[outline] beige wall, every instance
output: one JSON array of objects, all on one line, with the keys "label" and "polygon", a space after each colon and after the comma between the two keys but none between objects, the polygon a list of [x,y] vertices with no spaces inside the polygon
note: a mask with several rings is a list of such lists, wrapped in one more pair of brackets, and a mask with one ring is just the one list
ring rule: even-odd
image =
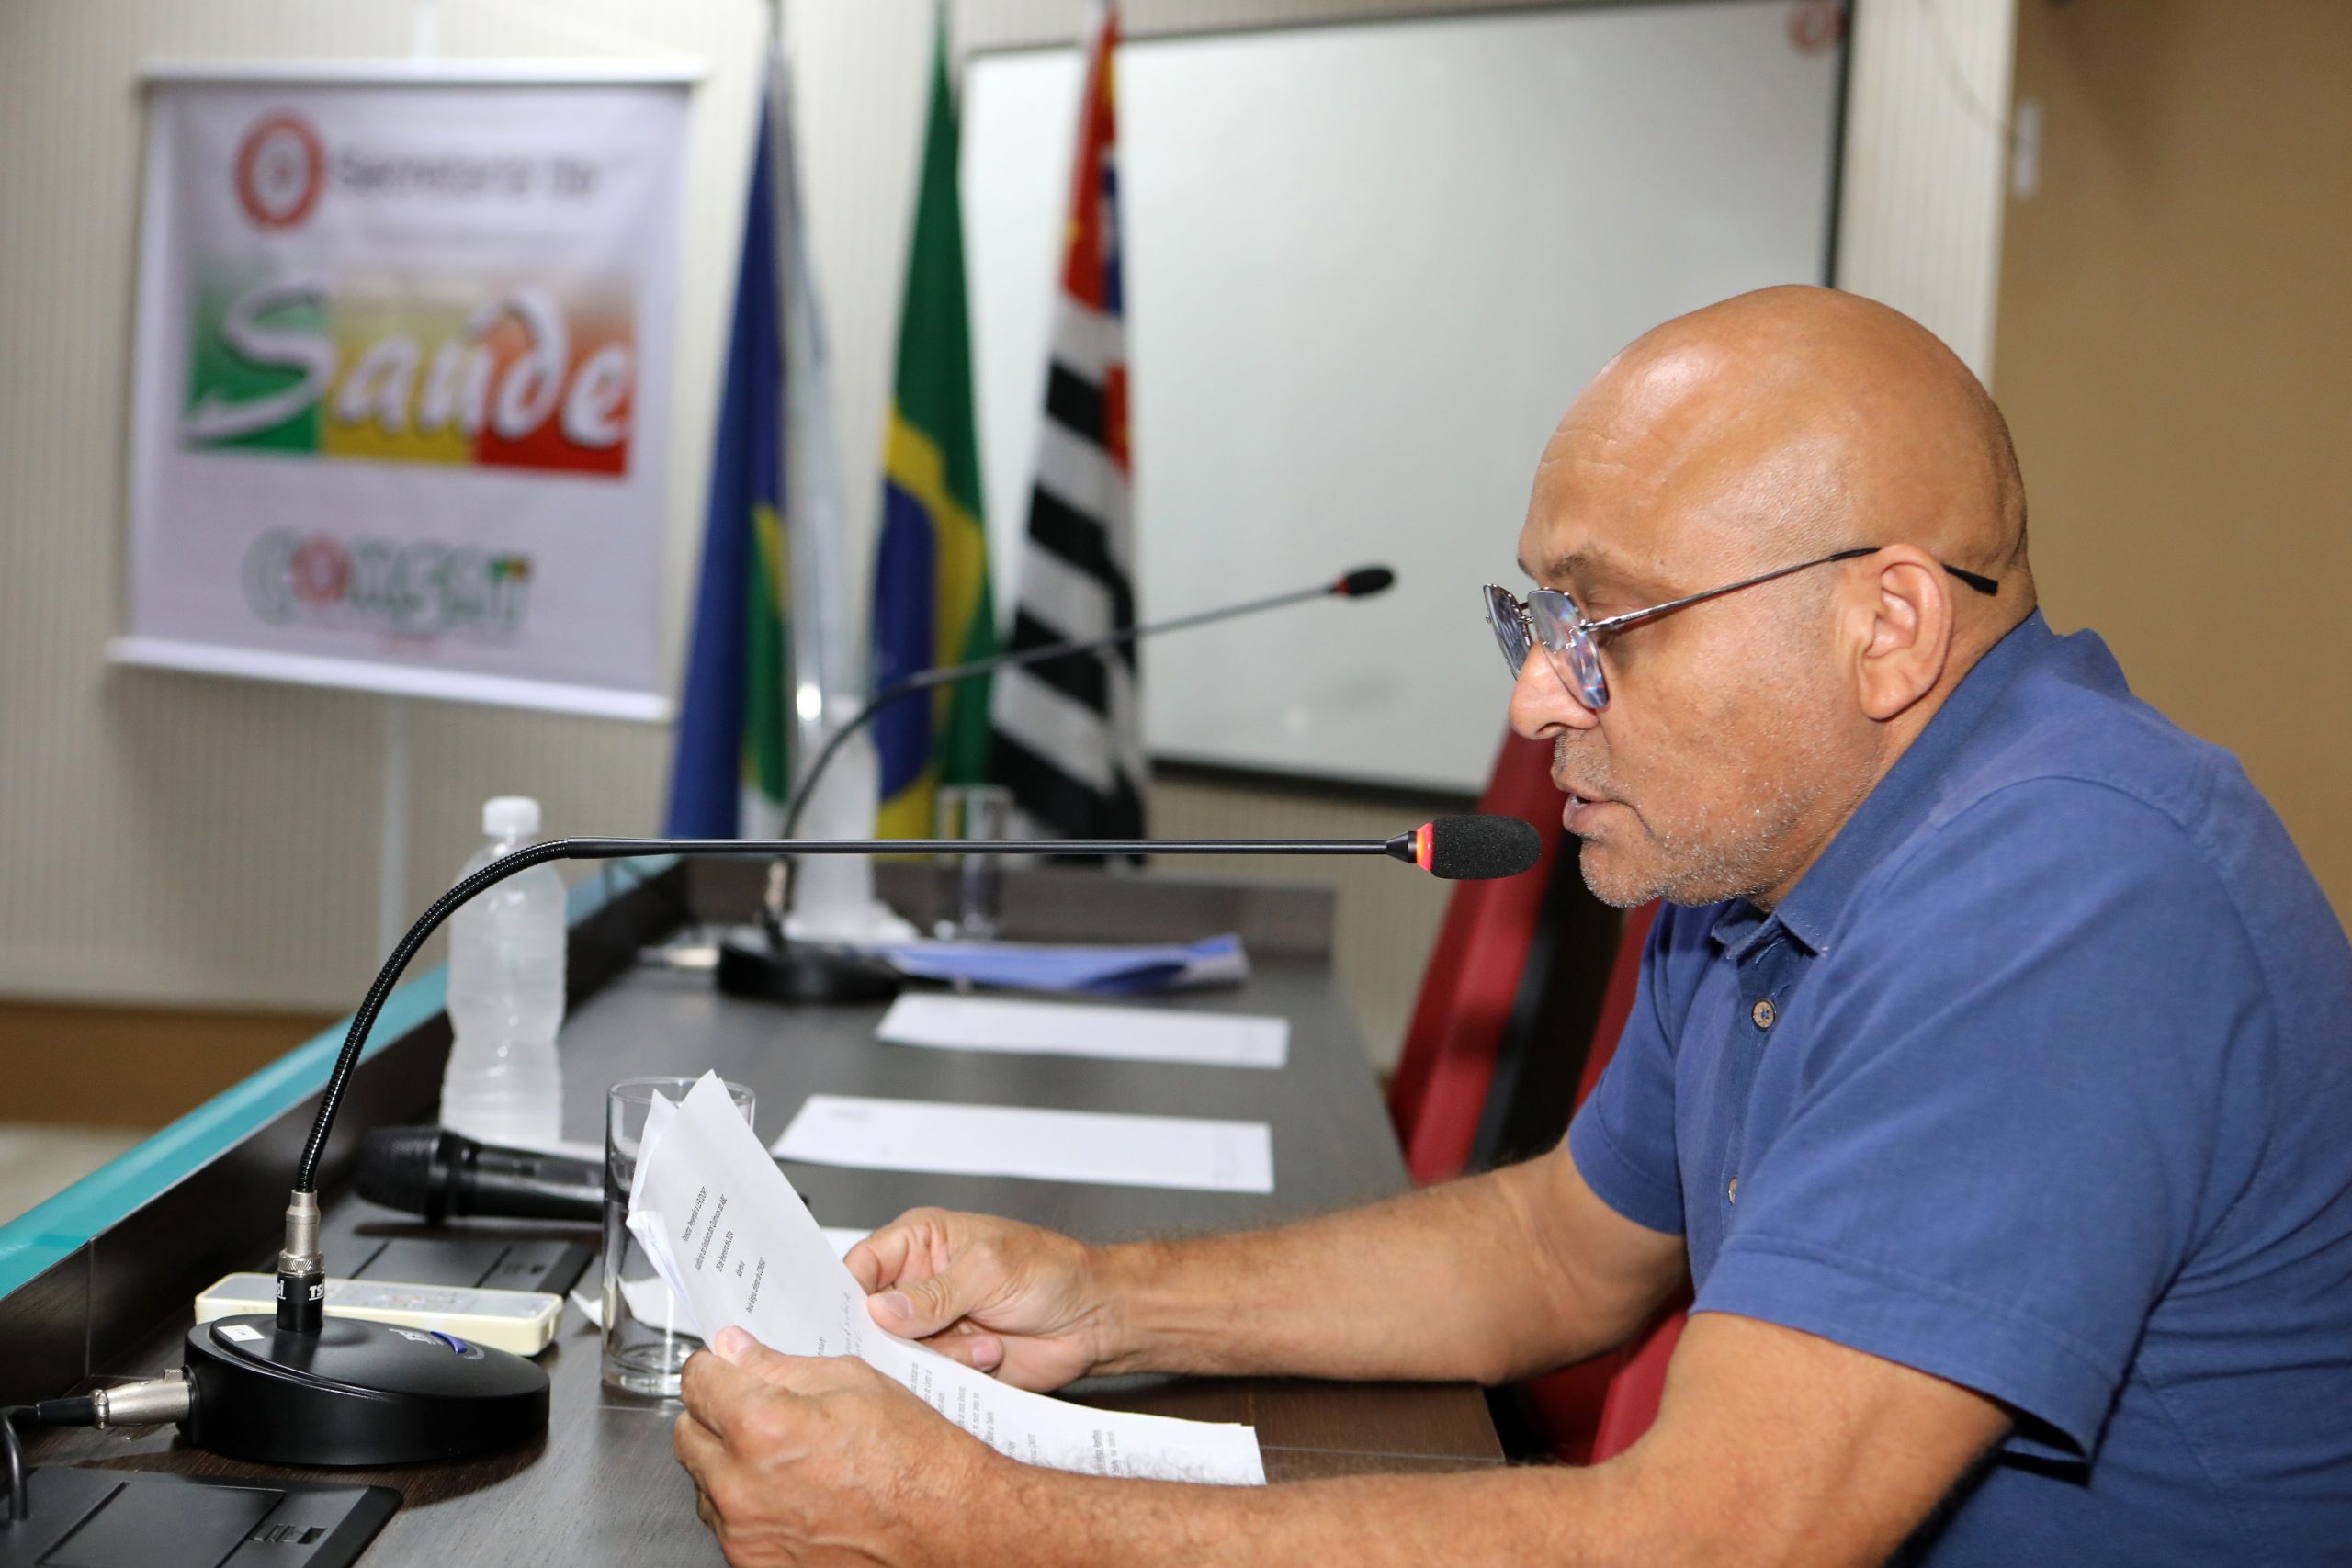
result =
[{"label": "beige wall", "polygon": [[[757,64],[769,8],[756,0],[0,0],[0,997],[293,1010],[346,1008],[373,966],[385,704],[365,695],[107,668],[101,649],[119,626],[123,429],[142,124],[137,71],[142,60],[406,56],[424,29],[440,56],[686,54],[710,62],[693,112],[666,547],[671,648],[684,631]],[[2010,0],[1860,0],[1840,269],[1849,285],[1909,309],[1983,365],[1996,167],[1964,100],[2005,98]],[[789,0],[813,251],[833,343],[842,471],[849,478],[853,559],[865,558],[913,179],[931,0]],[[670,738],[663,728],[417,702],[409,710],[413,778],[402,904],[418,908],[469,850],[481,799],[512,790],[540,795],[553,830],[634,832],[657,825]],[[1376,1061],[1391,1059],[1443,903],[1443,889],[1365,864],[1340,876],[1338,961]],[[1188,783],[1154,791],[1155,825],[1176,833],[1387,832],[1411,810]],[[1126,0],[1131,34],[1486,8],[1490,0]],[[1082,0],[955,0],[958,48],[1046,43],[1076,36]]]},{"label": "beige wall", "polygon": [[2352,7],[2340,1],[2022,0],[2015,91],[2041,105],[2038,191],[2010,203],[2000,288],[1996,391],[2014,427],[2030,497],[2032,556],[2049,618],[2062,629],[2093,626],[2110,642],[2138,692],[2188,728],[2233,750],[2283,817],[2342,915],[2352,911]]}]

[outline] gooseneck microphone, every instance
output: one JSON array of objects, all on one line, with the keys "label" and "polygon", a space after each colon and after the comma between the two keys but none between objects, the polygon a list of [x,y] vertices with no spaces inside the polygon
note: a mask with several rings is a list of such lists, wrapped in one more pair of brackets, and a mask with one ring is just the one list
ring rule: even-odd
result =
[{"label": "gooseneck microphone", "polygon": [[[1396,573],[1386,565],[1362,566],[1319,584],[1223,607],[979,660],[924,670],[882,689],[826,738],[786,801],[780,829],[787,839],[797,831],[818,784],[844,744],[893,705],[932,691],[1010,669],[1045,665],[1153,637],[1319,599],[1364,599],[1393,587]],[[794,940],[786,934],[792,899],[793,861],[781,855],[770,865],[759,919],[763,942],[721,941],[714,976],[719,990],[738,997],[791,1003],[859,1003],[887,998],[899,987],[898,973],[877,960],[834,946]],[[913,852],[912,843],[892,840],[888,852]],[[1054,852],[1080,855],[1096,852],[1074,846]],[[964,844],[966,852],[979,852],[981,845]]]},{"label": "gooseneck microphone", "polygon": [[[787,802],[780,829],[787,839],[797,830],[799,819],[819,779],[845,740],[865,727],[887,706],[918,694],[1009,669],[1049,663],[1162,634],[1203,626],[1304,602],[1326,598],[1363,599],[1393,587],[1396,573],[1384,564],[1360,567],[1327,582],[1256,600],[1149,624],[1124,627],[1092,637],[1059,642],[964,663],[929,668],[881,690],[832,733],[819,750]],[[782,910],[772,911],[781,922]]]},{"label": "gooseneck microphone", "polygon": [[180,1418],[193,1445],[259,1463],[382,1465],[455,1457],[526,1442],[546,1428],[549,1383],[544,1371],[523,1358],[445,1336],[323,1314],[324,1268],[320,1250],[319,1165],[374,1023],[405,968],[433,931],[475,895],[530,867],[559,860],[611,860],[662,853],[693,856],[963,852],[1069,855],[1196,854],[1387,855],[1448,878],[1514,875],[1536,863],[1542,840],[1534,827],[1512,818],[1446,817],[1386,840],[966,840],[621,839],[584,838],[550,840],[513,851],[465,877],[435,901],[397,942],[352,1017],[298,1163],[277,1266],[276,1314],[228,1316],[195,1326],[185,1341],[185,1365],[158,1419]]}]

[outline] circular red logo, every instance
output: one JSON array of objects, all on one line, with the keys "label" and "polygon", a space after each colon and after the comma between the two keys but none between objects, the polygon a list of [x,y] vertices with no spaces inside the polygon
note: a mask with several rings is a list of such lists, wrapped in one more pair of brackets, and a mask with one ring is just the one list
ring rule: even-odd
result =
[{"label": "circular red logo", "polygon": [[341,602],[348,588],[351,560],[340,544],[331,536],[321,535],[303,539],[294,549],[288,566],[289,585],[297,597],[318,609],[329,608]]},{"label": "circular red logo", "polygon": [[1792,7],[1787,19],[1787,32],[1790,43],[1801,54],[1816,55],[1831,51],[1842,41],[1845,28],[1845,11],[1838,0],[1802,0]]},{"label": "circular red logo", "polygon": [[282,111],[265,116],[249,128],[239,144],[235,166],[235,188],[241,205],[251,220],[263,229],[284,229],[296,225],[308,216],[323,190],[326,170],[325,152],[320,138],[307,120],[296,113]]}]

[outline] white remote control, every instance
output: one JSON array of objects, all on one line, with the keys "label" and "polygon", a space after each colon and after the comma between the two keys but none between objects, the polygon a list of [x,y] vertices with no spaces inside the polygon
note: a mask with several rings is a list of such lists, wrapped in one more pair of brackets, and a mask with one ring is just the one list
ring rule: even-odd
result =
[{"label": "white remote control", "polygon": [[[439,1331],[456,1338],[524,1355],[536,1355],[552,1341],[562,1310],[562,1299],[551,1293],[469,1287],[426,1286],[362,1280],[326,1280],[323,1309],[327,1315],[361,1318],[405,1327]],[[276,1311],[276,1276],[259,1273],[233,1273],[198,1293],[194,1314],[198,1324],[227,1316]]]}]

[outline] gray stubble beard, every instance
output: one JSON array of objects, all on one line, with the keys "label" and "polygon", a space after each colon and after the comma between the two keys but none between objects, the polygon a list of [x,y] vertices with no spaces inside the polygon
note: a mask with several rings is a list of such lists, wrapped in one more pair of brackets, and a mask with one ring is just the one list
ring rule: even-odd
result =
[{"label": "gray stubble beard", "polygon": [[[1663,867],[1652,885],[1637,890],[1604,888],[1596,879],[1584,853],[1589,840],[1579,847],[1579,870],[1589,891],[1603,902],[1627,909],[1657,898],[1685,907],[1698,907],[1736,897],[1756,898],[1782,883],[1804,859],[1805,849],[1792,842],[1795,827],[1829,790],[1835,760],[1826,755],[1820,730],[1795,718],[1799,705],[1790,704],[1762,739],[1761,755],[1782,764],[1759,782],[1762,794],[1740,815],[1746,820],[1726,837],[1709,833],[1704,818],[1689,833],[1662,833],[1640,809],[1629,807],[1659,854]],[[1592,786],[1614,796],[1613,773],[1604,753],[1581,759]],[[1555,740],[1555,768],[1565,760],[1566,736]],[[1791,787],[1793,778],[1809,781],[1802,789]]]}]

